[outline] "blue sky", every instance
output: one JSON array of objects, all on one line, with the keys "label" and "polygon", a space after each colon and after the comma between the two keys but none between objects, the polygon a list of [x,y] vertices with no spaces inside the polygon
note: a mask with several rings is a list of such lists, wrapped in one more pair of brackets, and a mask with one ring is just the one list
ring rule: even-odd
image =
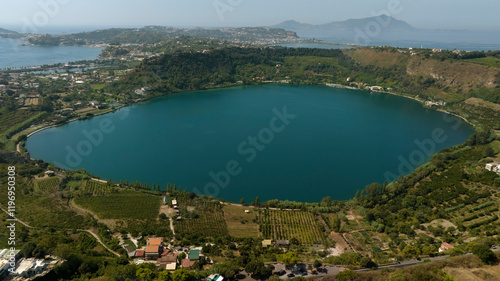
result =
[{"label": "blue sky", "polygon": [[422,28],[487,30],[500,30],[500,1],[496,0],[333,0],[166,0],[0,0],[0,25],[24,25],[28,22],[42,26],[65,25],[126,26],[160,25],[175,26],[259,26],[272,25],[288,19],[317,24],[346,19],[368,17],[387,10],[390,5],[394,5],[393,16],[406,21],[415,27]]}]

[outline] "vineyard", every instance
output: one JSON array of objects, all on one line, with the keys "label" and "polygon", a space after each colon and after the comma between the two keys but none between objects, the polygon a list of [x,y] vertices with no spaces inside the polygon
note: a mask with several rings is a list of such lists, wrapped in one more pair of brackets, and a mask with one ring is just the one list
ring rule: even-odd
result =
[{"label": "vineyard", "polygon": [[[175,223],[175,232],[180,235],[197,234],[205,236],[220,237],[228,235],[228,231],[221,205],[217,202],[211,202],[200,199],[196,200],[185,198],[178,198],[181,218],[181,220]],[[188,211],[194,207],[191,206],[197,206],[193,211]]]},{"label": "vineyard", "polygon": [[83,189],[85,193],[91,194],[95,196],[106,195],[113,193],[112,187],[110,184],[97,181],[93,180],[87,180],[88,181],[85,181],[84,187]]},{"label": "vineyard", "polygon": [[488,201],[484,202],[479,202],[473,205],[467,205],[461,204],[447,209],[452,217],[455,224],[462,226],[469,231],[475,232],[478,234],[486,230],[486,235],[490,236],[489,235],[488,231],[495,231],[500,225],[499,217],[500,213],[499,210],[500,210],[498,202],[492,201]]},{"label": "vineyard", "polygon": [[38,180],[36,182],[38,188],[41,192],[45,192],[50,193],[54,192],[58,189],[60,181],[61,180],[57,177],[50,177],[50,178]]},{"label": "vineyard", "polygon": [[289,211],[267,210],[261,210],[259,213],[259,228],[265,238],[277,240],[289,240],[292,238],[297,238],[301,244],[315,244],[320,243],[325,240],[325,236],[318,225],[316,219],[312,213],[301,211]]},{"label": "vineyard", "polygon": [[156,218],[158,215],[158,211],[161,204],[161,197],[143,193],[136,191],[122,191],[124,192],[115,193],[110,195],[86,196],[75,198],[75,203],[82,207],[90,210],[97,214],[101,219],[141,219]]}]

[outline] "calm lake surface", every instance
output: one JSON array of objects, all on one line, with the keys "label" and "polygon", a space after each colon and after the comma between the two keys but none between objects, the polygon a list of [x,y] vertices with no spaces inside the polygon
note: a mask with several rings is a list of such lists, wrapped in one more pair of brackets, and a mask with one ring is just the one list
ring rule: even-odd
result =
[{"label": "calm lake surface", "polygon": [[458,118],[424,108],[420,103],[392,95],[317,86],[299,86],[267,85],[175,94],[88,120],[73,122],[64,126],[45,130],[30,137],[26,145],[33,158],[55,163],[61,167],[75,169],[83,168],[103,179],[137,181],[159,184],[164,188],[167,182],[174,183],[181,187],[236,202],[243,197],[249,202],[257,196],[262,200],[276,199],[314,202],[329,194],[335,201],[353,198],[356,191],[373,182],[381,182],[401,174],[407,174],[440,149],[463,143],[473,132],[472,127]]}]

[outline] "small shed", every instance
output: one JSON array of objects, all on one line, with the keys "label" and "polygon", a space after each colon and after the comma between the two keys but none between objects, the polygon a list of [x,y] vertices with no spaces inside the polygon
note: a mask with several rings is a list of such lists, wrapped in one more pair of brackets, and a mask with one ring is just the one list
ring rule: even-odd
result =
[{"label": "small shed", "polygon": [[272,245],[272,240],[270,239],[265,239],[267,240],[263,240],[262,243],[262,247],[270,247],[268,246]]},{"label": "small shed", "polygon": [[276,240],[276,243],[274,244],[279,245],[287,245],[291,244],[289,242],[289,240]]}]

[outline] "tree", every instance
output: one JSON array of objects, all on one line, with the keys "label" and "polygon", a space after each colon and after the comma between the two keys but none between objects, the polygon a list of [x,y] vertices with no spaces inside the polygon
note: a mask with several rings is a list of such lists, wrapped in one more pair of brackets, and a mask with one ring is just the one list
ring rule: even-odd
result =
[{"label": "tree", "polygon": [[172,275],[172,273],[168,271],[164,270],[159,273],[158,280],[161,281],[174,281]]},{"label": "tree", "polygon": [[29,242],[24,245],[22,249],[22,252],[25,258],[29,258],[33,257],[33,251],[35,250],[36,246],[36,244]]},{"label": "tree", "polygon": [[149,281],[150,281],[154,280],[155,276],[154,272],[151,269],[143,267],[140,267],[136,272],[136,277],[140,278],[140,280]]},{"label": "tree", "polygon": [[278,256],[278,259],[282,262],[287,266],[290,267],[295,265],[299,260],[296,253],[295,252],[291,252],[289,251],[288,253],[282,254]]},{"label": "tree", "polygon": [[251,274],[256,274],[260,272],[260,268],[263,267],[264,267],[264,263],[259,261],[253,260],[254,261],[250,261],[245,267],[245,271],[246,271]]},{"label": "tree", "polygon": [[256,206],[260,206],[260,200],[258,196],[257,196],[254,202],[255,207]]},{"label": "tree", "polygon": [[189,271],[185,269],[177,269],[179,270],[175,270],[173,274],[173,280],[178,281],[192,281],[196,280],[196,277]]},{"label": "tree", "polygon": [[33,257],[38,258],[36,259],[41,259],[45,258],[46,252],[46,251],[43,247],[39,246],[37,246],[33,251]]},{"label": "tree", "polygon": [[229,263],[223,263],[219,264],[216,264],[214,267],[217,272],[221,275],[227,279],[233,279],[239,272],[239,266]]},{"label": "tree", "polygon": [[484,156],[487,157],[491,157],[495,155],[495,151],[490,147],[487,147],[484,152]]},{"label": "tree", "polygon": [[167,216],[163,213],[162,212],[159,216],[160,219],[162,220],[166,220],[167,218]]},{"label": "tree", "polygon": [[241,198],[240,201],[239,201],[241,205],[244,205],[245,203],[245,199],[243,198]]},{"label": "tree", "polygon": [[472,249],[472,253],[479,257],[485,264],[490,265],[494,264],[497,262],[497,258],[495,254],[493,252],[488,245],[484,244],[479,244]]},{"label": "tree", "polygon": [[273,276],[269,277],[268,281],[280,281],[283,279],[281,279],[277,276],[275,275],[271,275]]},{"label": "tree", "polygon": [[336,217],[335,215],[332,221],[332,230],[336,232],[339,232],[341,227],[341,221],[337,214]]},{"label": "tree", "polygon": [[183,262],[181,261],[186,258],[186,253],[182,252],[183,253],[179,254],[178,258],[179,262]]},{"label": "tree", "polygon": [[299,245],[300,243],[300,242],[296,237],[292,237],[294,238],[291,238],[289,242],[291,243],[289,244],[295,245]]},{"label": "tree", "polygon": [[378,183],[373,183],[371,184],[366,186],[366,192],[370,198],[376,196],[380,189],[381,185]]},{"label": "tree", "polygon": [[419,249],[415,246],[407,245],[407,247],[406,245],[402,251],[402,254],[407,257],[415,257],[419,255],[420,253]]},{"label": "tree", "polygon": [[378,265],[374,262],[368,257],[363,257],[360,262],[360,266],[366,268],[373,268],[377,266]]},{"label": "tree", "polygon": [[321,261],[317,260],[314,260],[313,265],[314,268],[318,268],[322,266],[322,265]]}]

